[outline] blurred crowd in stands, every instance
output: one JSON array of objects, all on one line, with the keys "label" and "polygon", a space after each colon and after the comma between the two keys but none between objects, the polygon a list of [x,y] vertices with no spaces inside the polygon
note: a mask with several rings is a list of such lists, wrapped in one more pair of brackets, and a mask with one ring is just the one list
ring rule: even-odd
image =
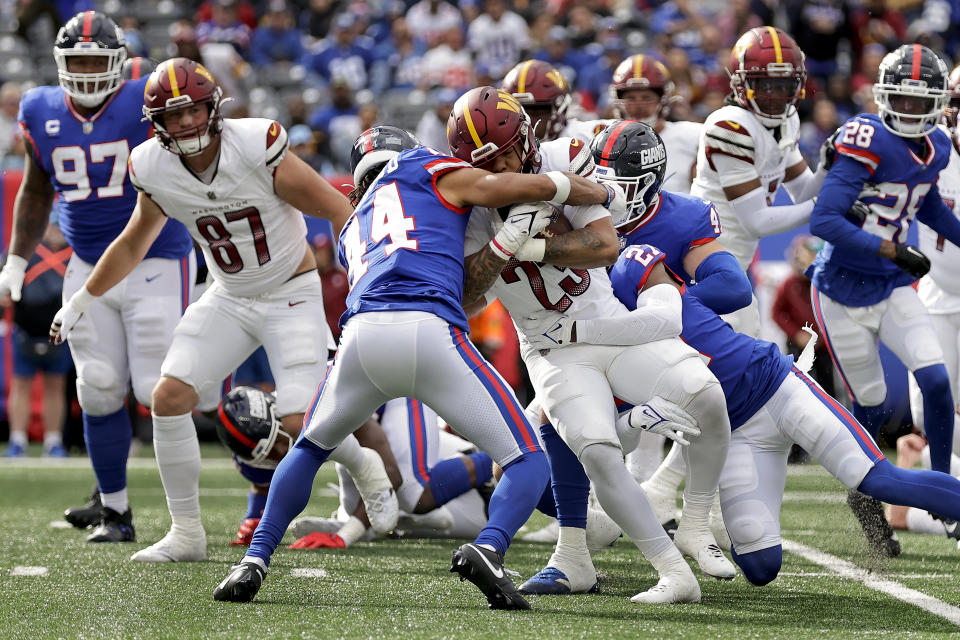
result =
[{"label": "blurred crowd in stands", "polygon": [[459,93],[472,86],[497,83],[514,63],[530,56],[554,63],[575,90],[576,114],[608,115],[607,85],[618,62],[637,52],[659,57],[669,68],[683,101],[673,106],[672,119],[701,120],[720,105],[729,88],[724,66],[736,37],[753,26],[776,25],[791,33],[805,52],[810,79],[801,109],[803,153],[813,160],[823,139],[851,114],[874,109],[870,91],[882,55],[904,42],[922,42],[954,61],[960,48],[960,0],[456,0],[184,0],[0,0],[0,154],[6,167],[22,161],[15,125],[17,102],[22,91],[37,83],[57,82],[50,45],[62,21],[81,10],[97,8],[113,16],[124,29],[131,54],[160,60],[177,54],[204,62],[233,98],[228,115],[266,116],[281,121],[318,171],[341,174],[347,168],[350,144],[361,131],[379,121],[415,129],[427,144],[443,148],[446,113]]}]

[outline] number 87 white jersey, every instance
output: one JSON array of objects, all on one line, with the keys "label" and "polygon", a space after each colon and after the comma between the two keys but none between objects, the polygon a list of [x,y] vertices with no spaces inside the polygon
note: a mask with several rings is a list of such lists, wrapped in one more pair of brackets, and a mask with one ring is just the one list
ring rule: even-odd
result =
[{"label": "number 87 white jersey", "polygon": [[303,258],[306,247],[306,226],[301,213],[277,196],[274,190],[274,171],[286,153],[288,145],[287,133],[279,123],[266,119],[248,118],[244,119],[224,119],[220,140],[220,154],[212,181],[207,185],[182,162],[179,156],[164,149],[154,137],[136,147],[130,154],[130,179],[135,188],[144,192],[170,217],[182,222],[200,246],[214,279],[232,295],[250,297],[271,291],[291,277]]}]

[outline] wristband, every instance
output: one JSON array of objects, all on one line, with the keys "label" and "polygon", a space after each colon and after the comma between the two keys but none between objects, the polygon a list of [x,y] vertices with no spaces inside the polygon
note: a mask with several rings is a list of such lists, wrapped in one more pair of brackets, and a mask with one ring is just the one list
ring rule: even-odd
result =
[{"label": "wristband", "polygon": [[546,241],[542,238],[533,238],[526,241],[513,256],[519,261],[542,262],[544,258]]},{"label": "wristband", "polygon": [[556,192],[554,196],[551,200],[560,204],[565,203],[569,197],[571,189],[570,179],[563,173],[559,171],[551,171],[544,174],[553,181],[556,188]]},{"label": "wristband", "polygon": [[608,209],[616,196],[616,192],[613,187],[607,184],[600,183],[607,191],[607,198],[602,206]]},{"label": "wristband", "polygon": [[88,290],[85,284],[81,289],[74,293],[67,303],[67,305],[79,313],[84,313],[98,296],[93,296]]},{"label": "wristband", "polygon": [[497,241],[495,236],[488,244],[488,245],[493,253],[502,259],[508,261],[515,255],[506,249]]}]

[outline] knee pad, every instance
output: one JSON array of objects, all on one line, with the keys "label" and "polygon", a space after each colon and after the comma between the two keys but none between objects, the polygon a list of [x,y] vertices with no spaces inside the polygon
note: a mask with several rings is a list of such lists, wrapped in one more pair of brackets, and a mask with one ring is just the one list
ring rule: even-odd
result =
[{"label": "knee pad", "polygon": [[887,388],[884,381],[881,379],[863,385],[858,389],[854,390],[856,403],[866,406],[873,406],[883,404],[885,401],[887,393]]},{"label": "knee pad", "polygon": [[763,586],[773,581],[777,576],[782,565],[782,545],[772,547],[740,555],[735,550],[731,549],[732,558],[740,568],[746,580],[755,586]]},{"label": "knee pad", "polygon": [[95,416],[109,415],[116,412],[122,407],[127,391],[125,383],[121,384],[120,378],[117,373],[109,364],[99,361],[94,361],[81,364],[78,368],[77,387],[78,402],[85,413]]}]

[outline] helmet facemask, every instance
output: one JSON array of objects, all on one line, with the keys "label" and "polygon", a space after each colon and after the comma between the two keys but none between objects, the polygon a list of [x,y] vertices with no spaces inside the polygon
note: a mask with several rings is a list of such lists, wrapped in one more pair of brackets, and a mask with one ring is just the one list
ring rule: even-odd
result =
[{"label": "helmet facemask", "polygon": [[[168,99],[165,109],[151,110],[144,106],[144,113],[151,122],[163,147],[172,152],[185,157],[196,156],[208,148],[222,128],[222,120],[220,114],[220,105],[224,102],[221,98],[222,92],[218,86],[209,99],[195,103],[188,94]],[[169,131],[165,118],[177,115],[178,111],[197,105],[207,105],[207,116],[205,120],[194,127],[179,131],[175,135]]]},{"label": "helmet facemask", "polygon": [[[77,105],[87,108],[93,108],[104,102],[109,96],[115,92],[122,82],[122,66],[127,56],[126,47],[113,49],[103,48],[94,42],[78,42],[72,48],[54,47],[54,57],[57,65],[59,84]],[[88,73],[69,71],[69,59],[84,56],[103,58],[107,61],[106,70],[98,72]]]},{"label": "helmet facemask", "polygon": [[878,107],[878,114],[885,127],[898,136],[910,138],[921,138],[932,132],[942,115],[949,100],[949,94],[945,90],[928,87],[925,81],[905,79],[900,86],[878,82],[873,87],[874,100]]},{"label": "helmet facemask", "polygon": [[619,176],[615,174],[612,167],[596,166],[593,176],[599,183],[618,183],[626,194],[626,207],[624,213],[613,218],[612,223],[615,229],[626,232],[624,228],[633,223],[640,223],[657,209],[659,201],[660,191],[662,186],[657,171],[647,171],[635,176]]},{"label": "helmet facemask", "polygon": [[804,94],[805,72],[795,73],[792,63],[769,63],[766,74],[735,73],[731,79],[731,85],[737,92],[737,83],[742,83],[743,97],[751,109],[766,127],[778,126],[796,112],[796,102]]},{"label": "helmet facemask", "polygon": [[[270,433],[265,437],[259,440],[252,450],[249,459],[243,459],[244,463],[256,468],[273,469],[277,467],[277,462],[268,458],[279,436],[284,436],[287,440],[288,452],[294,443],[293,439],[287,432],[282,429],[282,424],[275,412],[275,405],[271,403],[265,403],[265,409],[269,414],[271,425]],[[254,414],[258,410],[252,405],[254,396],[251,396],[251,413]]]}]

